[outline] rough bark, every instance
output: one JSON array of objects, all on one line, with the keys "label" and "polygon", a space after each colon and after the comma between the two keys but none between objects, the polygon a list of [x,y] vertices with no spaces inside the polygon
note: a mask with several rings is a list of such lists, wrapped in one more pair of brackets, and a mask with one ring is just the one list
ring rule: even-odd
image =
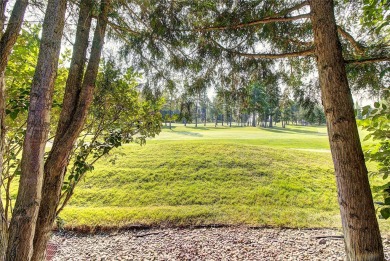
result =
[{"label": "rough bark", "polygon": [[3,32],[4,26],[4,25],[6,17],[5,13],[7,4],[8,2],[8,0],[0,0],[0,27],[1,37]]},{"label": "rough bark", "polygon": [[[2,182],[3,158],[4,145],[5,135],[5,126],[4,122],[5,118],[5,85],[4,72],[0,76],[0,185]],[[0,197],[0,259],[1,261],[5,259],[5,255],[7,246],[8,233],[7,228],[8,230],[3,203]],[[7,2],[7,0],[2,0],[0,3],[0,37],[2,37],[5,19],[5,13]]]},{"label": "rough bark", "polygon": [[65,15],[67,0],[49,0],[43,25],[39,56],[33,81],[30,94],[30,104],[27,122],[27,128],[24,141],[21,165],[21,175],[19,185],[19,189],[12,218],[10,224],[9,237],[6,260],[15,260],[26,261],[30,260],[33,252],[33,243],[36,221],[40,204],[42,187],[44,152],[49,129],[53,90],[57,70],[61,44],[61,40],[64,26]]},{"label": "rough bark", "polygon": [[56,211],[59,204],[61,189],[70,154],[74,144],[84,125],[89,107],[93,98],[93,92],[98,71],[107,23],[107,17],[110,6],[110,1],[102,1],[101,6],[101,10],[95,32],[89,62],[81,85],[80,83],[83,77],[85,59],[91,22],[91,16],[90,11],[93,6],[93,0],[85,0],[81,2],[77,33],[71,65],[71,73],[68,78],[61,115],[61,120],[58,126],[57,131],[52,148],[46,161],[44,169],[45,173],[42,196],[42,205],[39,212],[34,241],[34,252],[32,260],[37,261],[43,260],[47,243],[49,239],[51,229],[56,217]]},{"label": "rough bark", "polygon": [[[6,132],[4,121],[5,123],[5,83],[4,72],[0,74],[0,185],[2,182],[3,158],[4,147],[5,137],[5,130]],[[1,261],[5,260],[5,255],[7,246],[8,236],[8,226],[4,207],[2,199],[0,197],[0,259]]]},{"label": "rough bark", "polygon": [[364,157],[361,146],[353,108],[353,101],[346,74],[341,46],[337,34],[337,29],[334,16],[332,0],[311,0],[310,4],[312,12],[312,20],[318,69],[323,103],[326,115],[328,132],[335,172],[338,191],[338,198],[342,222],[347,260],[355,261],[364,260],[384,260],[383,250],[380,233],[373,203]]},{"label": "rough bark", "polygon": [[[1,174],[3,169],[3,155],[6,131],[5,122],[5,71],[9,56],[16,41],[21,28],[21,25],[24,19],[24,15],[29,1],[23,0],[18,0],[15,4],[7,27],[5,32],[3,32],[6,18],[5,12],[8,0],[1,0],[0,3],[0,71],[0,185],[2,182]],[[5,256],[8,242],[8,226],[5,212],[2,200],[0,198],[0,260],[5,260]]]},{"label": "rough bark", "polygon": [[3,151],[5,135],[5,82],[4,75],[9,56],[16,41],[20,31],[22,23],[24,19],[24,15],[28,4],[28,0],[18,0],[16,1],[7,27],[4,33],[3,31],[6,17],[5,13],[8,0],[1,0],[0,3],[0,156],[0,174],[2,171],[3,159],[2,155]]},{"label": "rough bark", "polygon": [[[4,72],[8,61],[9,56],[16,41],[21,28],[22,23],[24,19],[24,15],[28,4],[28,0],[16,0],[13,10],[6,29],[0,40],[0,72]],[[2,6],[2,3],[0,3],[0,6]],[[1,23],[4,25],[4,22]]]}]

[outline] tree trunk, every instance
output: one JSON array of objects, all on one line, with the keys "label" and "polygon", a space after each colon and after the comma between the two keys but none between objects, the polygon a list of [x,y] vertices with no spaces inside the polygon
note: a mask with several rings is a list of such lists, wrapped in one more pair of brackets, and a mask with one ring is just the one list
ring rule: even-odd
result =
[{"label": "tree trunk", "polygon": [[8,0],[0,0],[0,67],[0,173],[2,173],[3,161],[3,153],[5,137],[5,94],[5,70],[8,62],[9,56],[15,43],[17,39],[24,19],[24,15],[28,4],[28,0],[17,0],[12,11],[11,16],[4,34],[3,31],[6,17],[5,14]]},{"label": "tree trunk", "polygon": [[[3,34],[4,25],[6,18],[5,13],[8,0],[1,0],[0,3],[0,75],[0,184],[3,183],[1,174],[3,169],[3,157],[6,131],[5,122],[5,108],[6,104],[5,97],[5,70],[8,62],[9,56],[16,41],[20,31],[24,16],[29,1],[16,1],[7,27],[5,32]],[[8,227],[6,215],[1,198],[0,200],[0,260],[5,260],[5,256],[8,242]]]},{"label": "tree trunk", "polygon": [[169,125],[169,129],[172,129],[172,123],[171,125],[172,121],[172,97],[170,100],[170,118]]},{"label": "tree trunk", "polygon": [[271,114],[269,117],[269,127],[272,128],[273,126],[273,119]]},{"label": "tree trunk", "polygon": [[[3,157],[5,141],[5,130],[6,132],[5,125],[5,83],[4,72],[0,74],[0,184],[4,183],[2,179],[3,163]],[[0,197],[0,259],[1,261],[5,260],[5,256],[7,247],[8,235],[8,227],[6,218],[6,214],[4,208],[2,199]],[[5,15],[7,0],[2,0],[0,3],[0,38],[3,33],[4,24],[5,20]]]},{"label": "tree trunk", "polygon": [[[3,157],[5,141],[5,130],[6,132],[5,125],[5,84],[4,71],[0,76],[0,184],[4,183],[2,179],[3,163]],[[0,197],[0,259],[1,261],[5,260],[5,256],[7,247],[8,237],[8,227],[6,215],[3,204],[3,203]]]},{"label": "tree trunk", "polygon": [[33,81],[30,94],[30,104],[27,122],[27,128],[24,141],[21,165],[21,175],[19,185],[19,189],[10,225],[8,247],[6,260],[15,260],[26,261],[31,259],[33,247],[33,242],[37,217],[41,199],[41,195],[43,176],[43,170],[44,152],[50,124],[50,111],[52,103],[53,88],[57,70],[61,44],[61,40],[64,26],[65,15],[67,0],[49,0],[43,25],[39,56]]},{"label": "tree trunk", "polygon": [[204,126],[206,126],[207,122],[207,103],[205,103],[205,107],[204,120]]},{"label": "tree trunk", "polygon": [[198,104],[196,101],[195,112],[195,127],[197,127],[198,121]]},{"label": "tree trunk", "polygon": [[110,5],[110,1],[102,1],[101,6],[101,10],[95,32],[89,61],[82,85],[77,80],[81,80],[83,75],[86,51],[88,46],[88,39],[91,23],[91,16],[90,12],[93,6],[93,0],[83,0],[81,3],[77,35],[72,59],[71,70],[73,73],[69,75],[64,98],[64,105],[61,114],[61,121],[58,127],[51,151],[45,164],[45,173],[42,197],[42,205],[40,209],[37,224],[34,241],[34,254],[32,260],[37,261],[43,260],[51,229],[56,217],[56,211],[59,203],[60,195],[66,168],[68,164],[68,160],[73,146],[83,127],[86,119],[88,109],[93,99],[93,92],[98,71],[107,23],[107,16]]},{"label": "tree trunk", "polygon": [[[10,54],[19,34],[24,18],[24,15],[28,4],[28,0],[17,0],[12,11],[11,16],[6,29],[1,38],[0,43],[0,72],[4,72],[8,62],[9,54]],[[2,1],[0,4],[0,10],[5,7],[6,1]],[[4,14],[3,13],[0,19],[5,19]],[[4,21],[3,21],[0,26],[4,26]]]},{"label": "tree trunk", "polygon": [[6,15],[5,14],[8,0],[0,0],[0,35],[1,33],[0,37],[1,37],[3,33],[4,25],[6,19]]},{"label": "tree trunk", "polygon": [[368,178],[367,171],[358,133],[354,112],[352,96],[349,87],[340,43],[337,34],[337,30],[333,10],[333,0],[310,0],[312,14],[311,18],[313,27],[318,69],[324,110],[326,114],[328,133],[336,177],[338,192],[338,198],[342,222],[347,260],[353,261],[366,260],[384,260],[383,248]]}]

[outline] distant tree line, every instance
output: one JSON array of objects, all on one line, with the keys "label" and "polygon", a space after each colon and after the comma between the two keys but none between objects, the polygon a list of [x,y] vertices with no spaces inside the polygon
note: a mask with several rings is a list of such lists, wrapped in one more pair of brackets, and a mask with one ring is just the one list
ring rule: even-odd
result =
[{"label": "distant tree line", "polygon": [[200,124],[206,125],[211,123],[215,126],[232,126],[272,127],[279,123],[282,128],[289,124],[300,125],[321,125],[326,123],[323,108],[317,103],[304,104],[299,98],[293,96],[287,87],[281,94],[280,87],[276,86],[269,87],[258,81],[244,87],[238,87],[226,89],[217,89],[215,97],[209,97],[206,89],[198,94],[193,94],[189,92],[185,91],[176,94],[172,94],[167,91],[162,94],[165,99],[165,103],[161,110],[162,115],[166,126],[171,126],[172,122],[186,124],[188,123],[195,124],[196,128]]}]

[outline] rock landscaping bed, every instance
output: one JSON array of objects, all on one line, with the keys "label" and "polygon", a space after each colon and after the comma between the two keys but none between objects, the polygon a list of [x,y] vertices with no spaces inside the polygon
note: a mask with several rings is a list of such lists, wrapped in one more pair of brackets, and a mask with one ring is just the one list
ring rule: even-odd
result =
[{"label": "rock landscaping bed", "polygon": [[[289,260],[344,260],[344,249],[342,235],[340,231],[328,229],[312,229],[308,230],[290,229],[253,228],[221,227],[222,228],[172,229],[148,229],[118,232],[114,233],[88,234],[82,234],[71,232],[58,232],[53,235],[52,242],[58,244],[58,251],[53,260],[175,260]],[[384,245],[387,259],[390,260],[390,241],[384,238]]]}]

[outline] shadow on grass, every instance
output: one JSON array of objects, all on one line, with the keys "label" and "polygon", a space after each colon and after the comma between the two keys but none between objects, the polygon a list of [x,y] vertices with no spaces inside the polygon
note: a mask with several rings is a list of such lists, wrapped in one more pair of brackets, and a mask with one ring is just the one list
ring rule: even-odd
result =
[{"label": "shadow on grass", "polygon": [[164,124],[162,127],[162,129],[172,129],[172,130],[178,127],[179,126],[173,126],[169,127],[169,125],[165,126]]},{"label": "shadow on grass", "polygon": [[173,133],[181,135],[184,135],[196,137],[203,137],[203,135],[199,133],[187,131],[178,131],[172,130]]},{"label": "shadow on grass", "polygon": [[262,130],[270,132],[278,133],[282,133],[289,134],[287,133],[295,134],[299,133],[300,134],[306,134],[320,136],[327,136],[327,134],[325,133],[321,133],[316,130],[308,130],[306,125],[305,128],[306,129],[299,129],[299,126],[295,126],[295,128],[293,129],[288,128],[276,127],[275,126],[271,128],[261,128]]},{"label": "shadow on grass", "polygon": [[168,126],[163,126],[163,129],[171,129],[173,131],[177,128],[185,128],[191,130],[210,130],[210,128],[209,127],[199,126],[197,127],[189,125],[186,126],[182,125],[180,126],[171,126],[171,128]]}]

